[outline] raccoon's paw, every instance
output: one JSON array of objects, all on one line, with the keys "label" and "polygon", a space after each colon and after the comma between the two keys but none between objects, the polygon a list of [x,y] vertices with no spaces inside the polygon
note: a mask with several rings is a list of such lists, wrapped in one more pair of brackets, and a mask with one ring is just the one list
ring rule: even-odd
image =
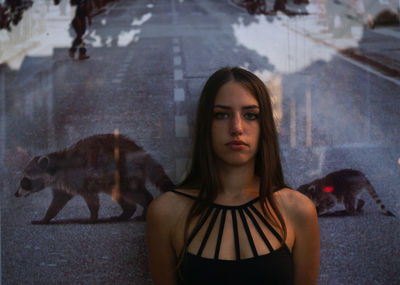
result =
[{"label": "raccoon's paw", "polygon": [[143,216],[137,216],[133,218],[134,221],[143,222],[147,221],[145,220],[147,219]]},{"label": "raccoon's paw", "polygon": [[126,218],[119,216],[113,216],[109,218],[113,221],[121,221],[128,220]]},{"label": "raccoon's paw", "polygon": [[49,220],[45,220],[41,219],[43,220],[35,220],[31,221],[31,224],[48,224],[51,222]]}]

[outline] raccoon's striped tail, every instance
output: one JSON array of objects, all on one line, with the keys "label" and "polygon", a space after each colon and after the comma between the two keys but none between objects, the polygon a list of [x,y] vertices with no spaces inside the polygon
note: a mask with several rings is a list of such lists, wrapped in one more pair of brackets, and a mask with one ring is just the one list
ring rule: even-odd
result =
[{"label": "raccoon's striped tail", "polygon": [[155,186],[162,192],[166,192],[175,189],[175,185],[171,180],[167,174],[165,172],[161,164],[160,164],[156,161],[149,155],[148,154],[146,161],[146,176],[150,179],[151,183]]},{"label": "raccoon's striped tail", "polygon": [[378,206],[380,206],[381,209],[385,215],[390,216],[395,216],[392,212],[388,210],[379,198],[374,188],[368,179],[366,177],[367,183],[366,189],[375,201]]}]

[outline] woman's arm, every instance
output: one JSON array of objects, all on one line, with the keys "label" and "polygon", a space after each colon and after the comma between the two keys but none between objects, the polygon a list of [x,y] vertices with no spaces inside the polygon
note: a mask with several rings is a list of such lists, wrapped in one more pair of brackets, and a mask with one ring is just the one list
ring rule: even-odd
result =
[{"label": "woman's arm", "polygon": [[289,211],[295,234],[295,239],[292,252],[294,268],[294,285],[306,285],[317,284],[318,279],[319,267],[320,243],[318,220],[316,210],[314,205],[310,199],[304,195],[296,191],[292,191],[291,195],[293,203],[291,203]]},{"label": "woman's arm", "polygon": [[176,220],[176,216],[171,206],[172,206],[170,193],[166,193],[152,201],[147,211],[146,226],[146,238],[151,275],[154,285],[163,284],[163,285],[176,284],[175,274],[176,258],[175,252],[172,245],[172,238],[171,234]]}]

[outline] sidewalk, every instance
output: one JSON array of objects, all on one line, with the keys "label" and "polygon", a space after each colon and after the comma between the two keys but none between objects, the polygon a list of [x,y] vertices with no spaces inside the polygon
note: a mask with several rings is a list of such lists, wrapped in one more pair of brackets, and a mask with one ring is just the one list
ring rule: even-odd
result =
[{"label": "sidewalk", "polygon": [[[400,78],[400,26],[376,27],[374,30],[364,26],[356,19],[345,18],[342,14],[343,23],[338,25],[345,25],[337,29],[328,29],[329,25],[337,25],[336,21],[335,15],[322,15],[321,9],[317,4],[299,5],[294,5],[290,3],[285,6],[290,11],[308,10],[309,15],[292,17],[294,24],[282,24],[287,28],[314,41],[332,49],[341,54],[368,66],[387,76]],[[238,3],[244,2],[241,0],[228,0],[234,5],[246,11],[247,10]],[[269,8],[273,1],[267,1]],[[340,28],[345,32],[340,36]],[[279,11],[277,17],[282,14]]]},{"label": "sidewalk", "polygon": [[[344,17],[348,15],[341,15],[345,21],[339,29],[348,30],[342,36],[338,35],[335,30],[331,31],[327,31],[327,26],[332,25],[337,15],[325,15],[321,18],[321,11],[317,4],[309,4],[306,9],[310,12],[308,24],[302,27],[303,30],[296,30],[296,32],[335,50],[339,53],[345,56],[369,66],[383,74],[391,77],[400,78],[400,25],[383,27],[379,26],[374,29],[371,29],[358,20]],[[333,21],[328,24],[329,20]]]},{"label": "sidewalk", "polygon": [[70,23],[74,13],[74,9],[69,6],[66,7],[65,15],[62,14],[59,6],[52,5],[48,7],[42,2],[37,0],[31,8],[24,13],[21,21],[17,26],[13,26],[11,33],[6,30],[0,30],[0,64],[7,64],[13,69],[19,69],[23,61],[26,56],[51,56],[55,47],[66,47],[70,46],[72,39],[68,31]]},{"label": "sidewalk", "polygon": [[365,27],[354,27],[352,30],[353,37],[337,37],[332,33],[321,31],[315,31],[308,26],[308,29],[302,31],[298,30],[296,32],[304,35],[326,46],[334,49],[343,55],[349,57],[362,63],[370,66],[382,73],[388,76],[400,78],[400,26],[379,27],[372,29]]}]

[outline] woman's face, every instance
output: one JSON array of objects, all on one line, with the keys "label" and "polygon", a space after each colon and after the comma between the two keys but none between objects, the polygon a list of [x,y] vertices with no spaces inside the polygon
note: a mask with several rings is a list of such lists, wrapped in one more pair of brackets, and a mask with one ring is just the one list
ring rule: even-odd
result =
[{"label": "woman's face", "polygon": [[259,121],[259,105],[255,97],[245,88],[239,82],[230,81],[221,87],[216,96],[213,108],[213,118],[211,130],[212,147],[218,161],[233,166],[237,166],[254,163],[257,150],[260,130]]}]

